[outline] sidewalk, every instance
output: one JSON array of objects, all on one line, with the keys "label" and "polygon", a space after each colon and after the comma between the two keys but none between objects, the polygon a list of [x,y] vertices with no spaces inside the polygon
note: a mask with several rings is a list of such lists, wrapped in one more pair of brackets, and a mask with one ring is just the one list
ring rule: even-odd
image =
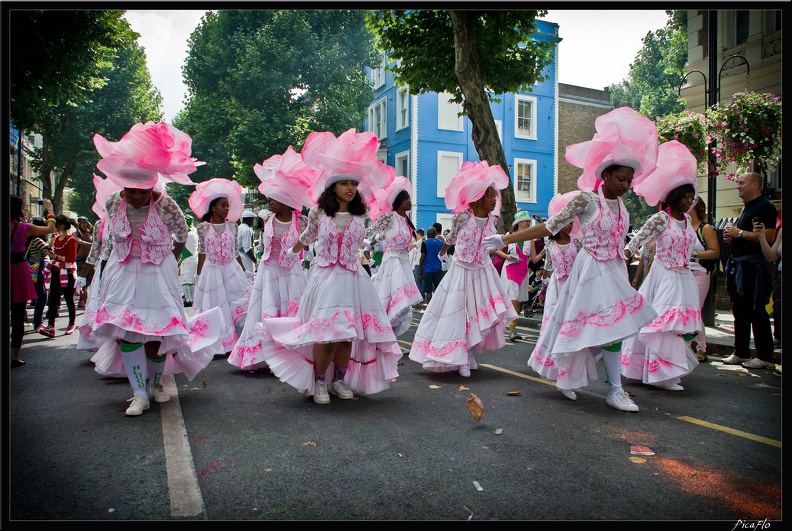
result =
[{"label": "sidewalk", "polygon": [[[726,312],[720,311],[715,313],[715,325],[706,327],[707,343],[707,348],[708,354],[717,356],[726,357],[730,355],[732,351],[734,342],[734,327],[733,323],[734,319],[731,312]],[[537,313],[532,318],[527,318],[521,315],[518,319],[518,325],[539,329],[541,325],[542,313]],[[777,348],[774,352],[777,363],[781,363],[781,348]],[[750,344],[752,351],[752,355],[755,355],[754,342],[752,338]],[[773,319],[771,318],[771,327],[773,324]]]}]

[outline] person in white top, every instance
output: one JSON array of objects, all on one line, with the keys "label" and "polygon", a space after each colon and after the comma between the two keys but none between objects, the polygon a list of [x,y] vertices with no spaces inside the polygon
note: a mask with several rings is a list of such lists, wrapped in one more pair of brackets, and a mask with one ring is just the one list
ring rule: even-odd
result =
[{"label": "person in white top", "polygon": [[252,211],[246,210],[242,214],[241,221],[237,230],[237,247],[247,277],[252,280],[252,276],[255,272],[256,261],[253,246],[253,236],[252,227],[255,222],[256,216]]},{"label": "person in white top", "polygon": [[425,294],[423,290],[422,283],[418,279],[420,264],[421,252],[420,254],[421,244],[425,238],[425,232],[423,228],[418,228],[415,232],[415,238],[412,247],[409,252],[410,258],[410,262],[412,267],[415,280],[422,298],[422,300],[425,300]]}]

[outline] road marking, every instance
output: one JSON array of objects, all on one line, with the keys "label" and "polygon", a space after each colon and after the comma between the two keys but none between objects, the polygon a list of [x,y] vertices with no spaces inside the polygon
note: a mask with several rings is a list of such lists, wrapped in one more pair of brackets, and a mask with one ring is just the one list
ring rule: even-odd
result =
[{"label": "road marking", "polygon": [[779,441],[756,435],[719,425],[686,416],[675,417],[680,420],[723,432],[742,437],[758,442],[761,442],[778,448],[782,448],[782,443]]},{"label": "road marking", "polygon": [[[764,443],[778,448],[782,448],[782,443],[779,441],[745,432],[705,421],[686,416],[681,416],[676,419],[704,427],[742,437],[758,442]],[[479,364],[479,366],[485,367],[525,379],[549,385],[555,386],[555,382],[536,377],[531,376],[489,364]],[[582,390],[576,390],[579,394]],[[588,393],[594,395],[599,395],[595,393]]]},{"label": "road marking", "polygon": [[171,397],[170,402],[160,403],[160,409],[169,493],[170,497],[171,515],[177,517],[194,517],[204,512],[205,508],[198,482],[184,421],[181,411],[174,375],[165,375],[162,379],[164,389]]}]

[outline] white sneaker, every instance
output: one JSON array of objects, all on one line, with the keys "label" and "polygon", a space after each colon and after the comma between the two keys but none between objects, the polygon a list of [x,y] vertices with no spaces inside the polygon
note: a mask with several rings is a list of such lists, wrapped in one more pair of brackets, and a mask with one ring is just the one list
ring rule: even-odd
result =
[{"label": "white sneaker", "polygon": [[125,414],[127,416],[138,416],[142,414],[142,412],[150,407],[150,403],[148,399],[141,397],[135,396],[128,400],[132,404],[126,409]]},{"label": "white sneaker", "polygon": [[465,364],[465,365],[460,366],[458,370],[460,376],[467,377],[471,377],[470,366],[469,364]]},{"label": "white sneaker", "polygon": [[326,381],[320,381],[315,381],[314,397],[314,402],[317,404],[328,404],[330,401],[330,399],[327,388]]},{"label": "white sneaker", "polygon": [[635,412],[639,411],[638,406],[632,401],[627,393],[623,390],[618,392],[611,392],[607,395],[606,404],[614,408],[622,411]]},{"label": "white sneaker", "polygon": [[734,354],[731,354],[731,355],[727,357],[722,360],[722,363],[732,365],[737,365],[747,361],[746,359],[742,358],[739,357]]},{"label": "white sneaker", "polygon": [[151,385],[151,391],[154,397],[154,400],[159,403],[164,403],[170,401],[170,396],[164,389],[163,384]]},{"label": "white sneaker", "polygon": [[330,392],[335,395],[342,399],[353,399],[354,395],[352,391],[347,386],[344,381],[339,379],[332,382]]},{"label": "white sneaker", "polygon": [[559,387],[559,390],[564,396],[573,401],[577,399],[577,395],[576,394],[573,390],[569,389],[560,389]]},{"label": "white sneaker", "polygon": [[775,369],[775,364],[768,362],[762,360],[757,357],[743,363],[742,364],[743,367],[754,369]]}]

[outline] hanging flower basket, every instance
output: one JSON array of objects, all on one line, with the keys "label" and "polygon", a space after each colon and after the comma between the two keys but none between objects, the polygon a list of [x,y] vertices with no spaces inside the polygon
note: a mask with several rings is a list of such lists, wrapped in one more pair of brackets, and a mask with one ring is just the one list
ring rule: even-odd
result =
[{"label": "hanging flower basket", "polygon": [[656,121],[659,141],[661,144],[672,140],[676,140],[686,146],[696,158],[700,172],[706,173],[707,160],[708,154],[707,150],[710,139],[707,135],[707,121],[704,115],[688,111],[683,111],[679,113],[658,117]]},{"label": "hanging flower basket", "polygon": [[737,167],[738,173],[729,172],[727,179],[736,180],[737,175],[751,170],[753,163],[763,176],[778,163],[781,156],[782,144],[781,134],[782,126],[782,104],[780,98],[771,93],[743,92],[734,95],[730,103],[715,105],[707,110],[707,117],[710,128],[710,133],[717,144],[714,154],[718,165],[732,164]]}]

